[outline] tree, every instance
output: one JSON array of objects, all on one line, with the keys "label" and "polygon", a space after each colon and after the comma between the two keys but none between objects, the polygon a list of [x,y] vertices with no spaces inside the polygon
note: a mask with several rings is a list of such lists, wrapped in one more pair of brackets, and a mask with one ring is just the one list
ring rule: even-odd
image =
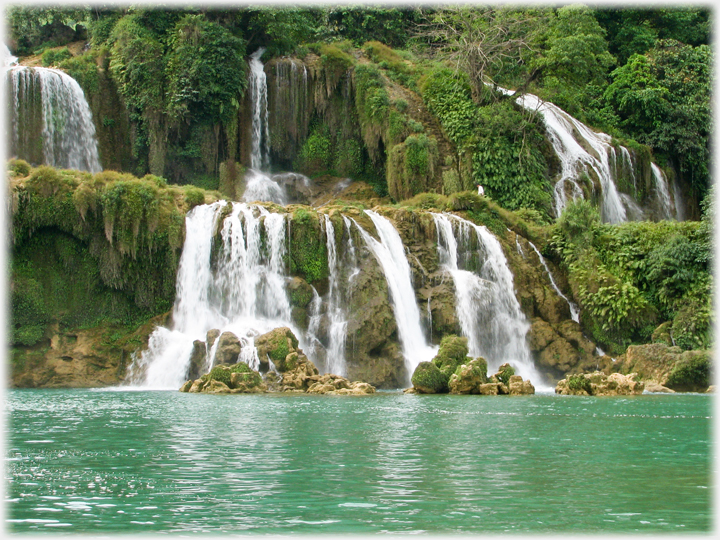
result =
[{"label": "tree", "polygon": [[[459,72],[465,72],[469,77],[473,99],[479,103],[485,91],[485,83],[494,83],[497,76],[523,62],[523,52],[532,49],[532,39],[543,20],[542,16],[532,16],[526,12],[507,8],[473,7],[462,6],[437,10],[430,13],[426,23],[420,25],[419,34],[435,51],[440,58],[446,60]],[[530,73],[528,79],[533,78],[536,74]]]},{"label": "tree", "polygon": [[672,40],[660,40],[655,47],[645,55],[633,55],[626,64],[611,73],[613,81],[605,91],[604,97],[615,109],[622,120],[622,127],[643,143],[677,160],[681,172],[687,176],[697,198],[702,198],[708,188],[709,176],[709,145],[711,114],[710,102],[711,80],[710,76],[712,59],[710,49],[706,44],[695,47]]}]

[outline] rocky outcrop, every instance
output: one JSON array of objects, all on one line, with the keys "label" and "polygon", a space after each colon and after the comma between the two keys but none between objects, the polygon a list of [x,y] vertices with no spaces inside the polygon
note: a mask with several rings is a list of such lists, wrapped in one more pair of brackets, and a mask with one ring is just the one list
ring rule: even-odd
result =
[{"label": "rocky outcrop", "polygon": [[298,340],[290,329],[286,327],[281,327],[259,336],[255,340],[255,344],[257,351],[261,371],[265,371],[269,369],[270,362],[272,362],[276,369],[281,372],[288,371],[294,367],[297,361],[298,344]]},{"label": "rocky outcrop", "polygon": [[595,344],[585,337],[579,324],[571,319],[567,319],[558,323],[552,324],[540,318],[534,318],[531,322],[531,327],[528,335],[530,348],[537,358],[539,368],[556,378],[562,374],[583,372],[592,369],[611,370],[612,361],[608,356],[597,356]]},{"label": "rocky outcrop", "polygon": [[427,394],[440,393],[496,395],[502,394],[511,395],[522,395],[535,394],[534,386],[517,375],[510,364],[503,364],[494,375],[488,378],[486,360],[480,357],[472,359],[468,357],[467,338],[450,335],[443,338],[437,356],[430,362],[422,362],[416,367],[411,380],[413,387],[411,393]]},{"label": "rocky outcrop", "polygon": [[629,395],[642,394],[645,388],[645,384],[642,381],[636,380],[637,374],[633,373],[626,375],[615,373],[608,375],[599,371],[587,374],[580,374],[572,375],[558,382],[555,390],[556,394],[567,395],[606,396]]},{"label": "rocky outcrop", "polygon": [[703,350],[683,351],[680,347],[670,346],[664,343],[654,343],[628,347],[626,353],[619,358],[615,369],[621,373],[636,372],[640,378],[646,381],[651,381],[667,388],[677,391],[703,392],[708,388],[712,379],[712,351]]},{"label": "rocky outcrop", "polygon": [[231,366],[223,365],[215,366],[211,371],[200,378],[193,381],[189,379],[180,389],[181,392],[197,393],[257,393],[267,391],[267,386],[263,381],[259,373],[251,369],[247,364],[241,362]]},{"label": "rocky outcrop", "polygon": [[331,374],[327,374],[320,376],[314,376],[307,379],[313,381],[308,388],[307,392],[314,394],[347,395],[365,395],[375,393],[375,388],[371,385],[367,383],[358,381],[352,382],[343,377]]}]

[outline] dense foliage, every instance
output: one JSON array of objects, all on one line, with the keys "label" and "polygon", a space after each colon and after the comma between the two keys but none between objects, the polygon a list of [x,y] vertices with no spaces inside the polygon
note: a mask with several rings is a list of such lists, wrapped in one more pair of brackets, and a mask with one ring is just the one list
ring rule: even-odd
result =
[{"label": "dense foliage", "polygon": [[712,279],[709,262],[712,249],[709,233],[710,214],[707,209],[702,222],[630,222],[619,225],[601,224],[596,210],[586,201],[579,201],[568,206],[556,224],[553,236],[553,246],[568,271],[574,295],[580,302],[582,322],[598,343],[617,354],[628,344],[647,342],[661,322],[671,321],[671,336],[673,343],[685,349],[707,348],[711,343],[712,313],[711,299]]}]

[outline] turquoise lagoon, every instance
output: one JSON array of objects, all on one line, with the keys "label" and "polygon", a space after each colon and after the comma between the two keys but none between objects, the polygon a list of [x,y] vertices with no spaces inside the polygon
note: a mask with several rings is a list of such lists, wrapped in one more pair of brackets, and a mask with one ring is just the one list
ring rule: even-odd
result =
[{"label": "turquoise lagoon", "polygon": [[448,534],[549,533],[706,533],[712,531],[712,397],[707,395],[649,395],[607,398],[546,395],[519,397],[405,395],[399,392],[382,392],[364,397],[293,395],[202,395],[163,391],[59,390],[11,390],[6,392],[6,529],[12,533],[58,534],[99,533],[333,534],[414,533]]}]

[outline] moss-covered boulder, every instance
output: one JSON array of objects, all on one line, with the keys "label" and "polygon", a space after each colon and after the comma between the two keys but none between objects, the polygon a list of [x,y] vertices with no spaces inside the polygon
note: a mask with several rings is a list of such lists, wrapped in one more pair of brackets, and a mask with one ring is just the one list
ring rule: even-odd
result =
[{"label": "moss-covered boulder", "polygon": [[653,382],[676,391],[689,391],[698,392],[705,391],[710,384],[712,377],[712,352],[707,350],[684,351],[678,346],[669,346],[664,343],[653,343],[628,347],[626,353],[620,357],[614,367],[619,372],[625,374],[635,372],[644,382]]},{"label": "moss-covered boulder", "polygon": [[448,382],[449,392],[455,394],[480,394],[480,386],[488,382],[487,373],[487,363],[484,358],[480,357],[459,366],[450,378]]},{"label": "moss-covered boulder", "polygon": [[317,381],[317,376],[319,376],[319,372],[316,366],[303,354],[298,354],[293,368],[282,373],[282,378],[278,386],[282,392],[306,392],[311,385]]},{"label": "moss-covered boulder", "polygon": [[517,395],[531,395],[535,393],[535,388],[529,380],[523,380],[521,376],[517,375],[512,375],[509,379],[507,386],[509,391],[508,393],[512,396]]},{"label": "moss-covered boulder", "polygon": [[255,393],[267,391],[267,386],[263,381],[262,376],[243,362],[240,362],[230,366],[226,365],[217,365],[211,369],[211,371],[200,378],[193,381],[189,379],[180,389],[181,392],[196,393]]},{"label": "moss-covered boulder", "polygon": [[572,375],[558,382],[555,392],[562,395],[579,395],[602,396],[633,395],[642,394],[645,388],[643,381],[636,380],[637,374],[633,373],[626,375],[615,373],[608,375],[599,371],[589,373]]},{"label": "moss-covered boulder", "polygon": [[287,290],[291,305],[294,307],[302,308],[306,308],[313,298],[313,288],[303,279],[299,277],[293,277],[287,285]]},{"label": "moss-covered boulder", "polygon": [[448,391],[447,385],[449,377],[446,377],[438,367],[432,362],[420,362],[416,368],[412,376],[411,381],[416,392],[426,394],[443,393]]},{"label": "moss-covered boulder", "polygon": [[454,335],[443,336],[437,355],[432,359],[432,363],[436,365],[446,379],[446,385],[451,376],[455,373],[459,366],[468,361],[467,355],[468,351],[467,338]]},{"label": "moss-covered boulder", "polygon": [[258,356],[260,362],[261,370],[267,370],[271,360],[277,370],[281,373],[295,368],[292,362],[293,357],[288,358],[291,353],[297,353],[298,341],[296,337],[290,329],[286,327],[281,327],[259,336],[255,340],[255,344]]}]

